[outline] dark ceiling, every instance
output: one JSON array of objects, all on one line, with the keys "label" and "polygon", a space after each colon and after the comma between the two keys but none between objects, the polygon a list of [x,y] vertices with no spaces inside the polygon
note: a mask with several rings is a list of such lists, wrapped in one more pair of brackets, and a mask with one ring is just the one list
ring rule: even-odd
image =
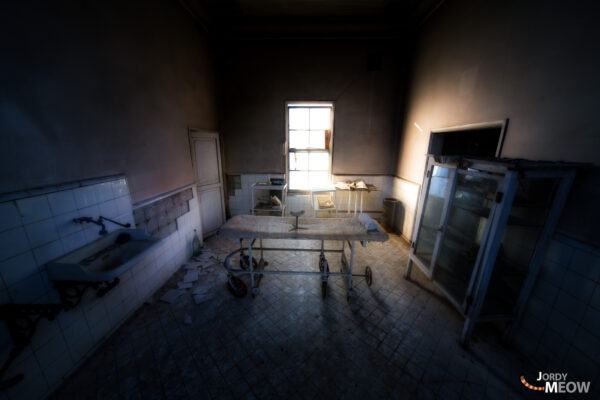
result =
[{"label": "dark ceiling", "polygon": [[219,36],[243,38],[250,37],[319,37],[342,36],[379,36],[383,37],[398,36],[415,30],[439,5],[444,0],[180,0],[184,7],[190,11],[203,27],[212,34]]}]

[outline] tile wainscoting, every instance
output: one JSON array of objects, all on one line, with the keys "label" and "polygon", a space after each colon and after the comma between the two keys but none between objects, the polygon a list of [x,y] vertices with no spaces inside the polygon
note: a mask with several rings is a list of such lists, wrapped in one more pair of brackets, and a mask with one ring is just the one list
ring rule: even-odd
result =
[{"label": "tile wainscoting", "polygon": [[[195,186],[191,186],[193,198],[189,200],[189,211],[176,218],[177,229],[165,237],[142,259],[120,277],[120,284],[99,299],[94,290],[87,290],[78,306],[62,312],[52,321],[41,319],[31,342],[11,365],[4,378],[9,378],[24,372],[24,380],[0,394],[0,399],[43,399],[57,388],[109,335],[150,297],[191,255],[191,243],[194,229],[201,230],[199,210]],[[99,238],[99,227],[92,224],[83,225],[72,223],[73,218],[84,216],[96,218],[100,215],[134,225],[133,213],[136,207],[132,207],[127,182],[124,175],[52,187],[48,189],[22,193],[11,197],[4,196],[0,208],[0,296],[3,304],[59,303],[58,295],[48,278],[44,265],[49,261]],[[0,322],[0,345],[2,349],[2,360],[6,359],[11,346],[11,339],[4,322]],[[106,227],[109,231],[120,228],[107,222]]]},{"label": "tile wainscoting", "polygon": [[409,242],[411,241],[414,225],[414,221],[416,213],[421,185],[413,182],[396,177],[393,178],[392,196],[400,201],[396,214],[396,219],[395,224],[396,230],[405,240]]},{"label": "tile wainscoting", "polygon": [[[557,232],[553,237],[547,251],[546,257],[514,339],[514,347],[541,368],[567,372],[576,380],[586,380],[597,381],[600,377],[600,305],[600,250]],[[396,226],[405,240],[410,241],[413,233],[414,221],[419,197],[420,185],[395,177],[392,195],[399,200],[402,208],[397,215]]]},{"label": "tile wainscoting", "polygon": [[543,264],[519,327],[515,336],[515,346],[522,353],[526,355],[541,368],[569,373],[570,380],[590,380],[596,383],[600,377],[600,250],[556,232],[551,241]]},{"label": "tile wainscoting", "polygon": [[[236,187],[230,184],[228,196],[228,209],[231,216],[242,214],[250,214],[251,206],[251,198],[252,184],[259,182],[268,182],[270,178],[280,178],[283,174],[237,174],[228,176],[228,180],[236,180]],[[376,185],[380,190],[364,194],[363,201],[363,210],[375,217],[380,217],[383,206],[383,199],[390,196],[392,192],[392,187],[393,177],[385,175],[368,176],[352,175],[334,175],[333,182],[339,182],[349,180],[353,181],[360,178],[364,179],[367,183]],[[290,194],[288,198],[286,215],[289,215],[289,211],[304,210],[312,217],[312,208],[310,195],[302,194]],[[348,197],[348,192],[337,191],[339,209],[342,216],[346,214]],[[353,211],[354,197],[352,197],[352,204],[351,211]]]}]

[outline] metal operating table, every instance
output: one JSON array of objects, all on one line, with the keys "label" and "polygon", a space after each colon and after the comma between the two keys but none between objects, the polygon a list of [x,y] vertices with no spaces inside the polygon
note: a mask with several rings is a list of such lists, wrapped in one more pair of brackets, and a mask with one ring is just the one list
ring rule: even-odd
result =
[{"label": "metal operating table", "polygon": [[[238,239],[240,248],[232,252],[226,257],[224,264],[228,272],[228,284],[231,291],[236,297],[244,297],[247,292],[246,284],[238,276],[249,275],[253,296],[259,293],[259,285],[263,275],[321,275],[322,296],[326,297],[328,277],[337,276],[348,279],[347,299],[353,298],[352,277],[364,277],[370,287],[372,280],[372,270],[367,266],[364,274],[353,274],[353,269],[356,241],[360,242],[365,248],[368,241],[382,242],[388,240],[388,236],[376,222],[366,215],[362,214],[357,217],[349,218],[303,218],[264,216],[239,215],[232,218],[219,229],[218,236]],[[319,271],[296,271],[265,269],[268,264],[263,257],[265,251],[298,251],[319,252]],[[264,247],[262,239],[320,240],[321,244],[320,249],[315,249]],[[340,272],[331,272],[324,253],[340,253],[342,268]],[[325,249],[324,240],[342,241],[342,249]],[[240,252],[240,269],[232,269],[231,257]],[[258,262],[253,258],[253,252],[260,251],[260,258]],[[350,251],[349,261],[346,256],[346,243]],[[247,243],[247,255],[245,255],[244,239]],[[253,247],[257,239],[260,247]]]}]

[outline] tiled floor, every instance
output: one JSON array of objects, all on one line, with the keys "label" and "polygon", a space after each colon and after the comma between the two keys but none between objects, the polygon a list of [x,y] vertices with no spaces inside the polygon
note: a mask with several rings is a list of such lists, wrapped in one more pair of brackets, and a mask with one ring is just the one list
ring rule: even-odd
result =
[{"label": "tiled floor", "polygon": [[[417,272],[413,273],[414,282],[402,279],[408,248],[395,238],[385,243],[371,243],[365,248],[358,248],[356,263],[360,272],[369,264],[374,274],[374,284],[368,288],[363,279],[356,279],[355,288],[359,294],[349,305],[346,300],[346,281],[331,277],[328,298],[322,300],[319,278],[315,276],[267,276],[262,280],[260,296],[240,299],[233,297],[225,287],[225,270],[217,263],[205,267],[196,285],[206,288],[213,297],[197,306],[189,292],[170,305],[156,300],[167,290],[176,286],[185,272],[183,268],[154,296],[155,302],[144,306],[118,330],[55,394],[54,398],[170,398],[231,398],[382,399],[387,398],[494,399],[519,398],[531,394],[519,383],[519,376],[534,370],[526,368],[516,353],[500,346],[495,335],[476,327],[473,344],[466,350],[457,343],[463,320],[445,301],[433,293],[430,284]],[[272,252],[264,254],[272,269],[317,268],[318,253]],[[205,243],[221,259],[238,245],[234,241],[212,238]],[[333,271],[340,269],[339,255],[329,255],[328,260]],[[269,246],[299,246],[298,242],[272,241]],[[302,246],[318,247],[318,242],[301,242]],[[191,316],[191,324],[184,323],[186,316]]]}]

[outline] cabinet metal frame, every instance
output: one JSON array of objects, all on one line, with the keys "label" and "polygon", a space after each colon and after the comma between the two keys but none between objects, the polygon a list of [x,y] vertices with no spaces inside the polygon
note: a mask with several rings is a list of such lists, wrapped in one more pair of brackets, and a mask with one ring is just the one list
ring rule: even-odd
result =
[{"label": "cabinet metal frame", "polygon": [[[517,328],[538,275],[548,243],[554,231],[576,172],[566,164],[529,162],[521,160],[467,160],[459,159],[443,162],[430,155],[427,160],[425,176],[418,202],[417,217],[413,232],[410,253],[404,276],[409,279],[413,262],[439,288],[465,319],[461,339],[462,344],[468,343],[475,323],[480,322],[498,320],[511,321],[504,338],[511,341]],[[482,310],[506,226],[508,222],[520,178],[548,178],[561,179],[557,190],[528,265],[528,270],[517,298],[516,306],[511,314],[481,315]],[[458,175],[476,176],[498,181],[494,198],[480,244],[468,285],[462,300],[454,298],[442,284],[436,280],[436,268],[447,229],[448,221],[455,194]],[[435,166],[449,169],[447,187],[430,263],[426,265],[415,253],[419,242],[419,235],[423,220],[434,168]],[[502,193],[501,199],[497,193]],[[472,299],[470,305],[467,299]]]}]

